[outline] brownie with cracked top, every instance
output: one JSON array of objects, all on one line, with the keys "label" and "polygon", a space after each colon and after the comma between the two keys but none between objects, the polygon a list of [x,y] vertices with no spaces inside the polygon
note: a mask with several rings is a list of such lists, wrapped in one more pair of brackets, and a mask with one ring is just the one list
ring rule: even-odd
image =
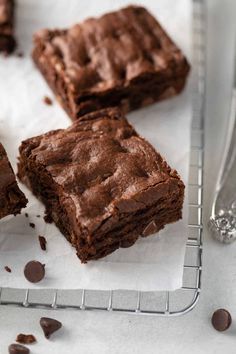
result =
[{"label": "brownie with cracked top", "polygon": [[13,214],[15,215],[21,212],[21,209],[25,207],[27,203],[27,200],[24,195],[22,191],[18,187],[14,173],[9,161],[5,149],[0,142],[0,219],[8,215]]},{"label": "brownie with cracked top", "polygon": [[145,237],[160,230],[168,223],[175,222],[181,218],[184,193],[184,185],[176,171],[170,168],[166,162],[161,156],[146,140],[140,137],[117,108],[108,108],[85,115],[64,130],[57,130],[23,141],[20,147],[20,158],[18,168],[18,173],[20,178],[46,206],[46,212],[76,249],[81,262],[85,262],[103,257],[121,247],[128,247],[135,243],[140,235]]},{"label": "brownie with cracked top", "polygon": [[106,14],[99,18],[90,18],[66,30],[42,30],[35,34],[34,39],[33,59],[63,107],[73,120],[85,114],[105,107],[120,106],[125,111],[129,111],[180,93],[184,87],[190,67],[185,57],[181,51],[166,33],[158,22],[144,7],[130,6],[117,11]]},{"label": "brownie with cracked top", "polygon": [[14,37],[14,7],[15,5],[14,0],[0,0],[0,52],[3,52],[7,54],[11,53],[15,48],[16,44]]}]

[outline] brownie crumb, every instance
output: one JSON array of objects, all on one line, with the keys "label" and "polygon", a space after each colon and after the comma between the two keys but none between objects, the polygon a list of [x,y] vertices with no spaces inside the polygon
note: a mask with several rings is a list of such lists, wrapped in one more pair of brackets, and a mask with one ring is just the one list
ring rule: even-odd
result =
[{"label": "brownie crumb", "polygon": [[21,333],[17,335],[16,342],[23,344],[31,344],[36,342],[37,341],[34,335],[30,334],[23,334]]},{"label": "brownie crumb", "polygon": [[28,217],[29,215],[27,214],[29,213],[25,213],[25,217],[29,218]]},{"label": "brownie crumb", "polygon": [[4,268],[7,272],[11,273],[12,271],[10,267],[6,266]]},{"label": "brownie crumb", "polygon": [[45,104],[50,105],[54,104],[53,103],[51,99],[52,98],[47,97],[49,96],[44,96],[43,100]]},{"label": "brownie crumb", "polygon": [[15,54],[18,55],[16,56],[20,58],[24,57],[24,53],[23,52],[19,52]]},{"label": "brownie crumb", "polygon": [[38,236],[39,241],[41,249],[44,251],[46,251],[46,246],[47,242],[44,236]]},{"label": "brownie crumb", "polygon": [[48,214],[45,214],[44,217],[44,221],[47,223],[52,223],[53,221],[52,217]]},{"label": "brownie crumb", "polygon": [[29,223],[29,225],[31,228],[35,228],[35,224],[33,223]]}]

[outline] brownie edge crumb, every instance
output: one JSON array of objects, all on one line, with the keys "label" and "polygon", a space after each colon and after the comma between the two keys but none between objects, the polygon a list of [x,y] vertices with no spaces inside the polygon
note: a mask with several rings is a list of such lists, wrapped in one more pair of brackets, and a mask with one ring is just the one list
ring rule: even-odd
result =
[{"label": "brownie edge crumb", "polygon": [[44,221],[47,223],[53,223],[53,218],[52,220],[51,214],[50,216],[47,212],[44,216]]}]

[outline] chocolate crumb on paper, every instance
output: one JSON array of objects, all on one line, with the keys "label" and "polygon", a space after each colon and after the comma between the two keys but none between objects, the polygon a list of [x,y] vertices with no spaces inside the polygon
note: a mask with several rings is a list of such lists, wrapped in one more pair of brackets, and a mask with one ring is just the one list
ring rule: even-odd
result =
[{"label": "chocolate crumb on paper", "polygon": [[23,344],[31,344],[36,342],[37,341],[34,335],[30,334],[23,334],[21,333],[17,335],[16,342]]},{"label": "chocolate crumb on paper", "polygon": [[30,350],[26,347],[20,344],[14,344],[16,343],[12,344],[8,347],[8,350],[9,354],[29,354],[30,352]]},{"label": "chocolate crumb on paper", "polygon": [[46,246],[47,242],[45,237],[43,236],[38,236],[39,241],[41,249],[44,251],[46,251]]},{"label": "chocolate crumb on paper", "polygon": [[46,105],[52,105],[53,103],[50,97],[46,96],[44,96],[43,100]]},{"label": "chocolate crumb on paper", "polygon": [[10,267],[6,266],[4,268],[7,272],[11,273],[12,271]]},{"label": "chocolate crumb on paper", "polygon": [[43,331],[46,338],[49,339],[52,334],[57,331],[62,327],[62,323],[54,319],[46,317],[42,317],[40,320],[40,325]]}]

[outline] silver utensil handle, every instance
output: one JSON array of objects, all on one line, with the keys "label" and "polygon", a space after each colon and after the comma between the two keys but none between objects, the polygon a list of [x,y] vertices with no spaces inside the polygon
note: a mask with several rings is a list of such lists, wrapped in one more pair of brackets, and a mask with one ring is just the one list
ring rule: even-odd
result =
[{"label": "silver utensil handle", "polygon": [[226,139],[225,147],[217,181],[216,188],[209,225],[214,237],[221,242],[230,243],[236,239],[236,89],[234,89],[232,94],[230,114]]}]

